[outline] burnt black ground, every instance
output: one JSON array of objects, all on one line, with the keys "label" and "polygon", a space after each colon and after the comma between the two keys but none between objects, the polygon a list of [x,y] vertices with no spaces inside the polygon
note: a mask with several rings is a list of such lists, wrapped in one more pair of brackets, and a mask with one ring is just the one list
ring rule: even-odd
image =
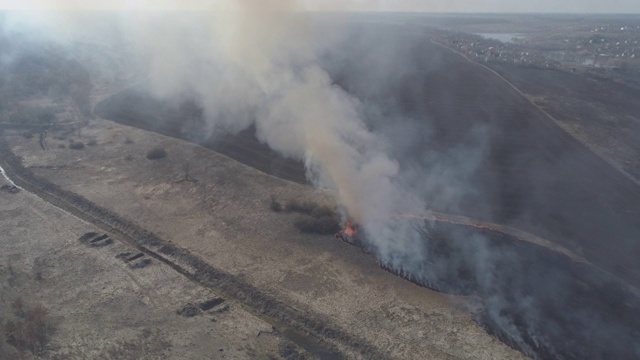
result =
[{"label": "burnt black ground", "polygon": [[479,296],[483,302],[478,314],[480,322],[503,341],[531,356],[543,359],[635,359],[640,353],[640,299],[625,288],[620,281],[590,265],[573,262],[567,257],[536,245],[511,239],[507,235],[447,224],[438,224],[432,227],[428,239],[428,259],[423,272],[415,272],[412,281],[444,292]]},{"label": "burnt black ground", "polygon": [[[640,120],[638,116],[640,112],[640,104],[637,100],[640,96],[640,88],[627,83],[623,83],[590,73],[584,74],[573,73],[559,70],[520,66],[498,63],[491,63],[487,65],[506,78],[524,92],[536,97],[546,99],[554,99],[555,101],[541,101],[547,112],[559,119],[572,122],[579,123],[591,134],[596,133],[615,138],[617,142],[622,143],[637,155],[640,151]],[[636,178],[640,180],[640,164],[636,161],[630,161],[624,164],[624,170]]]},{"label": "burnt black ground", "polygon": [[[354,36],[322,59],[337,84],[362,101],[366,120],[371,129],[390,138],[399,138],[392,150],[402,169],[422,169],[426,179],[433,164],[450,169],[460,188],[455,201],[447,202],[430,196],[428,184],[415,184],[434,209],[516,227],[564,245],[621,280],[640,288],[640,187],[566,133],[507,84],[489,71],[429,42],[428,35],[402,28],[376,26],[355,29]],[[623,359],[640,357],[640,317],[638,299],[626,291],[618,280],[593,267],[572,263],[566,258],[539,247],[512,241],[502,235],[441,226],[428,235],[429,256],[423,269],[405,269],[421,284],[448,292],[480,295],[484,305],[480,315],[484,324],[506,342],[540,358],[560,358]],[[172,110],[153,100],[141,89],[132,89],[97,105],[96,113],[105,118],[174,136],[190,139],[178,109]],[[283,160],[256,141],[250,129],[234,137],[218,137],[217,141],[190,138],[258,169],[290,180],[304,182],[302,164]],[[456,154],[475,154],[475,160],[468,162]],[[372,38],[382,45],[372,50],[367,40]],[[574,83],[558,84],[570,88]]]},{"label": "burnt black ground", "polygon": [[[384,86],[371,86],[370,79],[362,69],[372,69],[374,65],[361,64],[377,55],[362,56],[368,49],[352,46],[335,71],[339,83],[365,101],[365,106],[376,107],[383,115],[370,122],[372,127],[384,131],[390,128],[425,129],[412,142],[404,132],[403,144],[397,147],[395,156],[405,168],[414,167],[423,168],[426,178],[434,157],[444,159],[437,164],[453,170],[465,166],[472,169],[461,184],[459,198],[448,203],[440,201],[428,202],[433,207],[444,212],[456,213],[488,221],[514,226],[562,244],[637,286],[640,280],[640,187],[561,129],[507,84],[482,67],[470,63],[458,55],[430,43],[427,38],[379,30],[378,38],[394,45],[392,58],[403,59],[403,70],[384,78]],[[479,157],[474,164],[462,164],[460,157],[450,156],[461,148]],[[615,96],[601,97],[601,101],[614,100]],[[578,82],[568,82],[566,87],[579,86]],[[364,43],[353,39],[352,44]]]}]

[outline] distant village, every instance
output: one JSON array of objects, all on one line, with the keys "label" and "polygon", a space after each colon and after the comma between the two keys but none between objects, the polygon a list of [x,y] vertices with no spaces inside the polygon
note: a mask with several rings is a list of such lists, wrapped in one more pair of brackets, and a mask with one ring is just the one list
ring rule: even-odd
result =
[{"label": "distant village", "polygon": [[481,62],[499,62],[538,67],[561,69],[571,71],[588,70],[600,72],[629,72],[640,73],[640,26],[636,23],[632,25],[610,24],[594,25],[589,28],[579,28],[564,32],[553,33],[547,32],[520,34],[476,34],[438,29],[433,30],[433,40],[462,53],[471,59]]}]

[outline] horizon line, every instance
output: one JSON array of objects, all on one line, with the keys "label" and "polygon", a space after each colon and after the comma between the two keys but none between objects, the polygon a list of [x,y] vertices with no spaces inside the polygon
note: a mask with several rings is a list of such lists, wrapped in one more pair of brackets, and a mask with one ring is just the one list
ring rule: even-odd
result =
[{"label": "horizon line", "polygon": [[[415,11],[411,10],[407,11],[369,10],[295,10],[291,11],[274,11],[272,12],[293,13],[315,13],[338,14],[400,14],[423,15],[613,15],[640,16],[640,12],[600,12],[596,11],[590,12],[556,12],[550,11],[514,12],[482,11]],[[0,8],[0,12],[95,12],[154,12],[158,11],[175,12],[249,12],[240,10],[217,10],[202,8],[194,8],[190,9],[166,7],[150,8],[138,8],[136,7],[128,8],[31,8]]]}]

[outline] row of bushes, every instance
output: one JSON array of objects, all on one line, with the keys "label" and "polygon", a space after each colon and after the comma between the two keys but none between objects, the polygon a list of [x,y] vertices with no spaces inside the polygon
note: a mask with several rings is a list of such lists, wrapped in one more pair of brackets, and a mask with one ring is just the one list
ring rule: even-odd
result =
[{"label": "row of bushes", "polygon": [[311,216],[316,218],[328,216],[335,216],[335,210],[331,207],[308,201],[301,202],[297,200],[292,200],[283,205],[283,204],[276,200],[275,197],[272,197],[270,207],[272,211],[279,212],[297,213]]},{"label": "row of bushes", "polygon": [[[156,147],[147,151],[146,158],[152,160],[159,159],[163,158],[167,156],[166,150],[161,147]],[[68,147],[71,149],[80,150],[85,148],[85,143],[81,141],[78,141],[71,139]],[[22,133],[23,137],[27,139],[32,139],[34,132],[30,130]],[[90,139],[86,145],[91,146],[96,146],[98,142],[94,139]],[[124,144],[129,144],[133,143],[133,141],[127,137]],[[57,146],[60,148],[66,148],[66,145],[60,144]]]},{"label": "row of bushes", "polygon": [[337,217],[325,216],[318,218],[307,216],[298,216],[294,221],[294,226],[303,233],[324,234],[334,234],[340,230],[340,226]]},{"label": "row of bushes", "polygon": [[277,212],[298,213],[299,215],[294,220],[293,225],[299,230],[304,233],[327,234],[332,234],[340,230],[339,221],[335,209],[331,207],[308,201],[304,201],[292,200],[283,205],[272,197],[270,205],[271,210]]}]

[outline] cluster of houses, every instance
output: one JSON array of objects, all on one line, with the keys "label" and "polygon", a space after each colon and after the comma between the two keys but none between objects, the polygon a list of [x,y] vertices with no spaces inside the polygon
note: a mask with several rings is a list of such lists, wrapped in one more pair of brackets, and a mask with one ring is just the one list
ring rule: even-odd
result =
[{"label": "cluster of houses", "polygon": [[432,29],[433,40],[458,51],[470,58],[482,62],[502,62],[548,68],[556,68],[572,70],[583,68],[607,69],[612,70],[631,67],[640,69],[640,25],[626,25],[621,26],[604,25],[586,29],[577,29],[566,34],[560,33],[496,34],[476,34],[439,29]]}]

